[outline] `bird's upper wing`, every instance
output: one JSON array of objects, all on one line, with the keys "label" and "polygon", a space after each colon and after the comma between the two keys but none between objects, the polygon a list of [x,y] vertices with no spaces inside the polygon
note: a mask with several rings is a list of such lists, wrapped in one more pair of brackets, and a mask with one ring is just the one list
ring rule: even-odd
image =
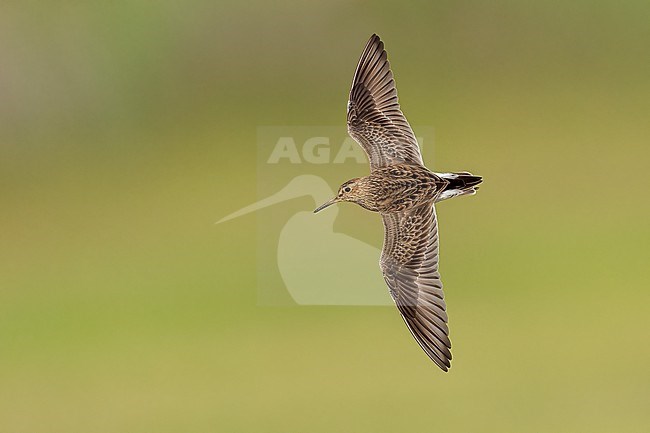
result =
[{"label": "bird's upper wing", "polygon": [[380,167],[400,163],[422,164],[422,159],[417,141],[409,124],[400,109],[395,84],[383,43],[377,35],[373,35],[368,42],[360,58],[354,77],[348,103],[347,120],[348,132],[362,147],[368,156],[371,170]]},{"label": "bird's upper wing", "polygon": [[450,351],[451,345],[448,334],[446,307],[438,267],[438,236],[436,215],[433,204],[425,204],[401,213],[382,214],[385,230],[385,237],[381,260],[382,272],[391,294],[407,326],[418,343],[431,359],[444,371],[448,370],[452,356]]}]

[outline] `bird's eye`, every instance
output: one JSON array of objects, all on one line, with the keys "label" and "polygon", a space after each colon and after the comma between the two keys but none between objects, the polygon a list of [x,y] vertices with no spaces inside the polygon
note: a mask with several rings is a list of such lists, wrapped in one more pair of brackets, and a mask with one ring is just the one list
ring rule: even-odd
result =
[{"label": "bird's eye", "polygon": [[352,190],[351,189],[350,187],[346,187],[342,190],[346,193],[348,193]]}]

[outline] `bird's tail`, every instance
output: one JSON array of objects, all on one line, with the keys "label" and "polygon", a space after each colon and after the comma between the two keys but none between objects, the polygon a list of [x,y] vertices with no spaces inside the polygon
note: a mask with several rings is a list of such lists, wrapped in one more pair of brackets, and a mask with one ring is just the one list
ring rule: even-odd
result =
[{"label": "bird's tail", "polygon": [[475,194],[479,187],[478,186],[482,181],[482,177],[478,176],[475,176],[468,172],[457,172],[453,173],[435,173],[449,183],[436,199],[437,202],[454,197],[464,195],[471,195]]}]

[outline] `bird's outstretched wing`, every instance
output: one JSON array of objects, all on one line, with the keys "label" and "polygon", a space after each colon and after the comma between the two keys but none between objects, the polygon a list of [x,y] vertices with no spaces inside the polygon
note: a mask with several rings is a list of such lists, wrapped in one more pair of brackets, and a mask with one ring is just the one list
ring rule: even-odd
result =
[{"label": "bird's outstretched wing", "polygon": [[362,54],[356,69],[348,102],[347,120],[348,132],[362,147],[368,156],[371,170],[379,167],[401,163],[422,164],[422,159],[417,141],[409,124],[400,109],[395,84],[383,43],[377,35],[373,35],[368,42]]},{"label": "bird's outstretched wing", "polygon": [[451,348],[447,323],[446,307],[438,267],[438,236],[436,215],[432,202],[401,213],[382,214],[385,230],[384,244],[380,263],[385,281],[396,304],[407,326],[418,343],[427,354],[444,372],[450,368]]}]

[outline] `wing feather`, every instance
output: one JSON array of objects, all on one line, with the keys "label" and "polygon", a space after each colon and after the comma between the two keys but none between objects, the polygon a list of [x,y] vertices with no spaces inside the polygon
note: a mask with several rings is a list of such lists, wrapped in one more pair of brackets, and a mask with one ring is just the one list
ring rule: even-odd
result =
[{"label": "wing feather", "polygon": [[440,275],[438,271],[438,236],[436,215],[432,202],[401,213],[382,214],[385,230],[385,237],[381,260],[382,272],[391,294],[408,328],[418,343],[429,357],[445,372],[450,368],[451,352],[451,345],[447,323],[448,319]]},{"label": "wing feather", "polygon": [[360,58],[354,77],[348,103],[347,121],[349,134],[362,146],[368,157],[372,171],[378,167],[400,163],[423,164],[418,144],[410,125],[400,109],[394,79],[383,43],[377,35],[373,35],[368,42]]}]

